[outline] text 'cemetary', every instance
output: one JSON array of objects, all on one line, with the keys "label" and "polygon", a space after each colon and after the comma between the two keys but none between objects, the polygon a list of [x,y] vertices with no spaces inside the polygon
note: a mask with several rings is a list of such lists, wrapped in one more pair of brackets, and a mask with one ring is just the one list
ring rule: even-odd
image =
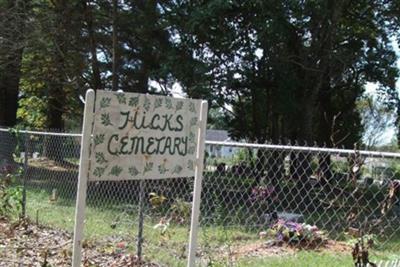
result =
[{"label": "text 'cemetary'", "polygon": [[138,94],[134,93],[120,93],[98,90],[96,96],[95,111],[89,180],[156,179],[193,176],[197,143],[199,122],[198,124],[201,100],[185,99],[179,99],[163,96]]}]

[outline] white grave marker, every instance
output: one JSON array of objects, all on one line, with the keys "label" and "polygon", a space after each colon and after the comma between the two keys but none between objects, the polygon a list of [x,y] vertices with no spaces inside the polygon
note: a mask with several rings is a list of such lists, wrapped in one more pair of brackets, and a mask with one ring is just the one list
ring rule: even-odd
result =
[{"label": "white grave marker", "polygon": [[204,151],[204,143],[207,113],[207,102],[202,100],[184,99],[178,99],[170,97],[132,93],[123,93],[98,90],[94,104],[94,90],[88,90],[86,96],[79,176],[74,241],[73,267],[79,267],[81,260],[81,243],[83,235],[83,228],[87,181],[131,180],[135,179],[163,179],[181,177],[195,177],[191,228],[189,249],[188,266],[194,266],[202,178]]}]

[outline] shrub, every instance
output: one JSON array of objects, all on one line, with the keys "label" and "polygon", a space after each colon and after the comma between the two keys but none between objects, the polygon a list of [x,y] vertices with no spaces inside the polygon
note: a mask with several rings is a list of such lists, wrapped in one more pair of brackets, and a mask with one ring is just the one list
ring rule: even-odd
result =
[{"label": "shrub", "polygon": [[255,206],[256,210],[265,213],[266,211],[271,212],[275,210],[274,204],[275,206],[275,201],[277,200],[277,196],[276,191],[274,186],[270,185],[267,186],[259,186],[253,187],[252,191],[251,192],[251,196],[250,196],[253,206]]},{"label": "shrub", "polygon": [[15,169],[10,165],[4,165],[0,171],[0,216],[10,217],[17,214],[21,211],[22,207],[22,191],[21,187],[12,187],[11,185],[17,177],[22,174],[22,168]]},{"label": "shrub", "polygon": [[275,191],[275,187],[270,185],[266,186],[257,186],[252,189],[251,198],[254,201],[259,201],[266,202],[270,200]]},{"label": "shrub", "polygon": [[176,199],[172,206],[170,207],[169,214],[170,220],[178,224],[183,224],[189,222],[190,222],[190,218],[192,210],[192,203],[190,202],[185,201],[181,199]]}]

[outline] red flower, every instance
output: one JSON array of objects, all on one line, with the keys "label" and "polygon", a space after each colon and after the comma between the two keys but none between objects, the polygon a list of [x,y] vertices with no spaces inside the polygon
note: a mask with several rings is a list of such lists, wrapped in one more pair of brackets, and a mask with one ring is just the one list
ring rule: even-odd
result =
[{"label": "red flower", "polygon": [[126,243],[124,242],[120,242],[116,244],[116,247],[120,249],[125,249],[126,247]]}]

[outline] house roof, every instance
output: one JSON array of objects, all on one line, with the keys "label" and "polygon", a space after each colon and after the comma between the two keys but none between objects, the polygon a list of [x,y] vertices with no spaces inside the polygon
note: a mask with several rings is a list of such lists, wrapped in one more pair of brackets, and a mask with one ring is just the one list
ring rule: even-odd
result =
[{"label": "house roof", "polygon": [[210,129],[206,130],[206,140],[209,141],[220,141],[220,142],[229,140],[230,138],[228,132],[229,131],[223,130],[219,130]]}]

